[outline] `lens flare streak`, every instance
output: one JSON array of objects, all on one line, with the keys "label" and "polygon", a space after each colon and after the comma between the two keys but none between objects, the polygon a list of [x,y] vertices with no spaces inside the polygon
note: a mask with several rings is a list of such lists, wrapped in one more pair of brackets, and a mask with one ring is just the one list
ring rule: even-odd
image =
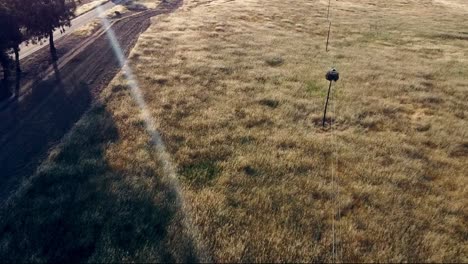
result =
[{"label": "lens flare streak", "polygon": [[172,163],[160,134],[157,130],[153,119],[149,111],[142,92],[134,75],[126,60],[125,56],[113,30],[112,31],[111,25],[103,12],[102,8],[99,5],[97,8],[102,26],[105,30],[111,46],[122,69],[122,72],[126,79],[130,88],[131,95],[135,101],[139,108],[141,116],[144,122],[145,127],[151,138],[151,143],[155,148],[159,160],[163,167],[164,176],[167,176],[171,183],[173,190],[176,195],[176,202],[181,208],[183,215],[183,223],[187,231],[191,233],[194,239],[198,240],[199,244],[195,242],[199,256],[201,262],[211,262],[209,257],[200,242],[201,237],[198,231],[191,222],[189,215],[190,210],[184,202],[184,198],[176,174],[176,170]]}]

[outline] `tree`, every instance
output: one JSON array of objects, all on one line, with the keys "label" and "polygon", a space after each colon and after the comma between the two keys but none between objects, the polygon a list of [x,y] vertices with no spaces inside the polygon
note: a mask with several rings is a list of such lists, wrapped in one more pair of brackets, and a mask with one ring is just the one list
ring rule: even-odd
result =
[{"label": "tree", "polygon": [[15,53],[16,65],[16,69],[19,73],[20,69],[19,56],[19,46],[23,40],[23,36],[21,32],[19,20],[16,13],[12,11],[15,10],[12,6],[9,6],[7,2],[2,2],[0,5],[0,28],[2,29],[0,32],[0,63],[4,69],[4,77],[8,77],[8,72],[9,58],[8,54],[12,49]]},{"label": "tree", "polygon": [[10,60],[11,60],[7,53],[7,49],[3,48],[0,48],[0,65],[2,66],[3,70],[3,80],[7,80],[9,77],[9,73],[10,69],[9,68],[10,64]]},{"label": "tree", "polygon": [[20,3],[19,6],[22,11],[21,17],[25,18],[24,24],[28,34],[33,42],[41,41],[48,38],[52,58],[55,62],[57,59],[57,55],[54,40],[53,32],[57,29],[59,29],[61,33],[65,31],[65,27],[69,27],[71,24],[71,20],[74,16],[74,12],[76,8],[76,4],[77,0],[18,0],[14,2]]},{"label": "tree", "polygon": [[3,70],[3,75],[4,75],[3,79],[0,83],[0,100],[6,98],[11,94],[8,88],[8,83],[7,81],[9,77],[9,72],[10,58],[6,52],[6,49],[4,49],[0,48],[0,65],[2,66]]},{"label": "tree", "polygon": [[6,13],[4,8],[5,7],[0,4],[0,26],[2,29],[0,32],[0,65],[2,66],[3,70],[3,79],[0,83],[0,100],[4,98],[8,97],[9,93],[7,82],[9,78],[10,71],[9,66],[10,68],[10,56],[8,55],[7,40],[5,32],[7,30],[3,30],[3,26],[5,25],[5,13]]}]

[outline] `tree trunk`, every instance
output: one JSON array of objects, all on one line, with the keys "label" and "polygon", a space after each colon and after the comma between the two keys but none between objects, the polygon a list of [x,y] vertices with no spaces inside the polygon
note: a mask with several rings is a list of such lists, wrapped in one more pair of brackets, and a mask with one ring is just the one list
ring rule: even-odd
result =
[{"label": "tree trunk", "polygon": [[[3,60],[3,58],[0,58],[0,64],[2,65],[3,71],[3,80],[0,80],[0,101],[4,99],[9,97],[10,94],[8,88],[9,71],[9,69],[8,62]],[[1,53],[0,55],[1,57]]]},{"label": "tree trunk", "polygon": [[[0,58],[0,63],[3,69],[3,81],[4,81],[8,80],[10,75],[10,71],[9,66],[8,59],[5,55],[4,57]],[[1,54],[0,54],[1,57],[3,55]]]},{"label": "tree trunk", "polygon": [[5,68],[4,71],[4,80],[7,81],[10,77],[10,72],[8,68]]},{"label": "tree trunk", "polygon": [[57,57],[56,48],[55,47],[53,35],[53,31],[51,29],[49,33],[49,38],[50,50],[53,61],[57,61],[58,58]]},{"label": "tree trunk", "polygon": [[5,99],[9,97],[10,93],[9,95],[8,87],[6,81],[2,80],[0,83],[0,102]]},{"label": "tree trunk", "polygon": [[19,45],[16,45],[14,48],[15,59],[16,67],[16,72],[19,73],[21,72],[20,62],[19,53]]}]

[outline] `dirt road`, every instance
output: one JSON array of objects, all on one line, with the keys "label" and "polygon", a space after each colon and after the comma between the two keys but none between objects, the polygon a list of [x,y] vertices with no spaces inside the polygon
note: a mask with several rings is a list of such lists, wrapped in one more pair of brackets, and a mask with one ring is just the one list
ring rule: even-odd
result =
[{"label": "dirt road", "polygon": [[[31,73],[27,79],[32,79],[32,85],[25,90],[18,86],[18,90],[22,90],[22,96],[0,112],[0,174],[0,206],[24,179],[32,174],[40,163],[47,155],[48,150],[58,142],[88,108],[93,100],[118,72],[120,67],[103,29],[93,35],[78,42],[73,35],[65,36],[57,42],[58,53],[61,57],[57,64],[39,63],[41,61],[47,61],[49,56],[47,48],[43,48],[23,62],[25,71]],[[182,0],[177,0],[170,3],[162,4],[153,10],[149,10],[115,21],[112,27],[125,55],[127,57],[138,37],[150,24],[150,18],[157,15],[171,12],[182,4]],[[39,75],[38,70],[44,70],[49,73]]]}]

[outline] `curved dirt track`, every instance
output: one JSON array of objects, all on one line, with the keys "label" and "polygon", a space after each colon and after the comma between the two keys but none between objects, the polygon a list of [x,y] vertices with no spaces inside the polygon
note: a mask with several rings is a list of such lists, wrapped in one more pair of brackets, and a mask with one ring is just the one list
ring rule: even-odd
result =
[{"label": "curved dirt track", "polygon": [[[0,111],[0,205],[2,205],[23,179],[31,175],[46,156],[49,149],[61,139],[88,108],[93,100],[120,70],[120,65],[111,48],[105,32],[101,29],[91,36],[78,43],[73,35],[67,36],[57,42],[57,48],[62,56],[56,64],[52,65],[43,63],[36,66],[39,61],[47,61],[48,55],[47,47],[42,49],[23,62],[23,68],[33,76],[21,81],[24,88],[18,86],[19,98]],[[126,57],[135,44],[140,34],[149,27],[151,17],[171,12],[181,6],[183,0],[178,0],[171,3],[161,4],[154,10],[149,10],[123,18],[114,22],[112,27]],[[73,50],[69,51],[70,46],[77,47]],[[43,80],[39,75],[46,76]]]}]

